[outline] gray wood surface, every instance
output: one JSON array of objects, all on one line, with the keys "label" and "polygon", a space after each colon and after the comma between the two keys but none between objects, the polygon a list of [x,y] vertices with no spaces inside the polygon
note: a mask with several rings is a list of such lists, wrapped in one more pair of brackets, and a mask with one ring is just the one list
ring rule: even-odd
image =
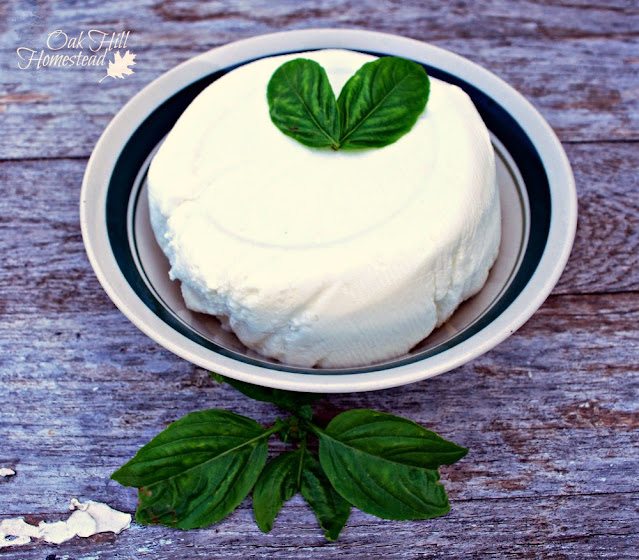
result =
[{"label": "gray wood surface", "polygon": [[[83,249],[78,216],[80,184],[88,156],[105,125],[134,93],[176,64],[219,44],[272,31],[314,27],[370,28],[417,38],[455,51],[488,68],[518,89],[543,113],[563,141],[575,173],[579,196],[579,227],[571,259],[553,294],[525,326],[490,352],[453,372],[413,385],[373,393],[334,395],[316,405],[323,419],[352,407],[369,407],[409,417],[470,448],[468,458],[442,472],[452,505],[451,514],[434,520],[403,523],[379,520],[355,510],[338,543],[326,544],[310,510],[296,497],[284,507],[271,534],[263,535],[253,522],[249,499],[226,520],[210,528],[186,532],[135,525],[120,535],[104,534],[55,546],[38,543],[15,549],[0,549],[0,557],[9,559],[212,558],[550,558],[639,558],[639,176],[639,7],[634,0],[561,1],[479,0],[472,2],[372,2],[231,0],[203,3],[187,0],[127,2],[79,2],[10,0],[0,5],[0,465],[15,469],[17,475],[0,481],[0,519],[24,515],[33,522],[63,518],[70,497],[100,500],[126,512],[135,510],[136,493],[109,480],[109,474],[170,422],[196,409],[223,407],[268,423],[276,410],[211,381],[206,372],[170,354],[140,332],[115,309],[95,278]],[[99,85],[100,73],[85,68],[18,71],[15,50],[19,45],[40,48],[49,32],[60,28],[72,33],[93,27],[132,31],[129,46],[138,56],[134,75]]]}]

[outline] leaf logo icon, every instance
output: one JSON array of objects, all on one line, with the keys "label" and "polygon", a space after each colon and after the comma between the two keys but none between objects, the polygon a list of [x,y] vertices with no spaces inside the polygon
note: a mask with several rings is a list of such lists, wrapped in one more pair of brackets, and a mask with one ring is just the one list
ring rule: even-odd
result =
[{"label": "leaf logo icon", "polygon": [[115,52],[113,61],[109,61],[107,69],[107,74],[98,82],[101,82],[108,77],[123,79],[125,75],[130,75],[134,73],[134,71],[128,67],[136,64],[134,60],[137,55],[129,53],[128,49],[122,57],[119,50]]}]

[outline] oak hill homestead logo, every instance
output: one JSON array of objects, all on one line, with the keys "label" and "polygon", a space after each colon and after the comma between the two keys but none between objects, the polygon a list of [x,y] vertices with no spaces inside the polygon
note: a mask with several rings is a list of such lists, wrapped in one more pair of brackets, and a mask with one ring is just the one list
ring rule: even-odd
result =
[{"label": "oak hill homestead logo", "polygon": [[114,32],[109,33],[98,29],[93,29],[74,35],[70,35],[59,29],[48,34],[46,40],[44,48],[38,49],[22,46],[17,48],[18,66],[21,70],[48,68],[60,68],[76,66],[81,67],[106,67],[100,76],[99,83],[107,78],[122,79],[126,76],[135,73],[130,67],[136,64],[134,60],[136,56],[127,49],[127,42],[130,35],[130,31]]}]

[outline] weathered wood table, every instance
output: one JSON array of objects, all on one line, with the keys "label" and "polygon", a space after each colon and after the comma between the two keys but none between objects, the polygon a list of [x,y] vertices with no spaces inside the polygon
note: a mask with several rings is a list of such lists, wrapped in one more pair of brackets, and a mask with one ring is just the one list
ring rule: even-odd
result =
[{"label": "weathered wood table", "polygon": [[[473,2],[232,1],[80,2],[10,0],[0,5],[0,465],[18,473],[0,480],[0,519],[24,515],[30,521],[63,519],[70,498],[94,499],[133,513],[137,494],[109,480],[110,473],[170,422],[193,410],[221,407],[267,422],[275,411],[209,379],[208,373],[170,354],[137,330],[111,303],[92,272],[82,244],[78,214],[80,186],[87,160],[100,133],[123,104],[146,84],[181,61],[228,41],[279,30],[318,27],[368,28],[413,37],[450,49],[488,68],[520,90],[550,122],[564,144],[576,174],[580,212],[577,239],[565,273],[546,303],[522,329],[489,353],[452,372],[424,382],[382,392],[335,395],[317,405],[326,417],[350,407],[368,407],[405,415],[470,448],[467,458],[442,473],[453,507],[446,517],[420,522],[384,522],[355,510],[338,543],[326,543],[309,508],[297,497],[283,509],[271,534],[262,534],[255,526],[249,500],[218,526],[187,532],[135,525],[118,536],[108,533],[55,546],[39,542],[0,551],[2,558],[259,558],[275,555],[279,558],[639,558],[639,68],[639,5],[633,0],[572,1],[480,0]],[[59,28],[70,36],[94,28],[110,32],[130,31],[127,47],[138,56],[134,74],[97,83],[101,69],[89,67],[18,69],[17,47],[44,48],[48,35]]]}]

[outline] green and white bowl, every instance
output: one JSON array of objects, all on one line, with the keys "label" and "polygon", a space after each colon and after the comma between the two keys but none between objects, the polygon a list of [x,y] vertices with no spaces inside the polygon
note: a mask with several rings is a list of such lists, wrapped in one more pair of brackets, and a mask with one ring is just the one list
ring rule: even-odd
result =
[{"label": "green and white bowl", "polygon": [[[345,392],[381,389],[417,381],[453,369],[490,350],[520,327],[541,305],[558,280],[568,258],[576,232],[577,202],[573,175],[563,148],[547,122],[518,92],[490,72],[451,52],[415,40],[370,31],[318,29],[270,34],[228,44],[192,58],[157,79],[130,100],[104,131],[92,154],[84,177],[81,199],[81,225],[86,250],[98,278],[111,299],[134,324],[161,345],[190,362],[232,378],[259,385],[308,392]],[[399,56],[421,62],[431,76],[458,85],[469,94],[489,129],[496,152],[502,211],[502,243],[499,256],[482,291],[459,307],[450,320],[403,357],[364,367],[337,369],[311,369],[288,366],[249,351],[235,336],[223,330],[217,319],[187,310],[177,283],[168,279],[169,264],[153,237],[149,221],[145,179],[150,161],[162,140],[188,105],[207,85],[234,68],[263,57],[325,48],[342,48],[374,54]]]}]

